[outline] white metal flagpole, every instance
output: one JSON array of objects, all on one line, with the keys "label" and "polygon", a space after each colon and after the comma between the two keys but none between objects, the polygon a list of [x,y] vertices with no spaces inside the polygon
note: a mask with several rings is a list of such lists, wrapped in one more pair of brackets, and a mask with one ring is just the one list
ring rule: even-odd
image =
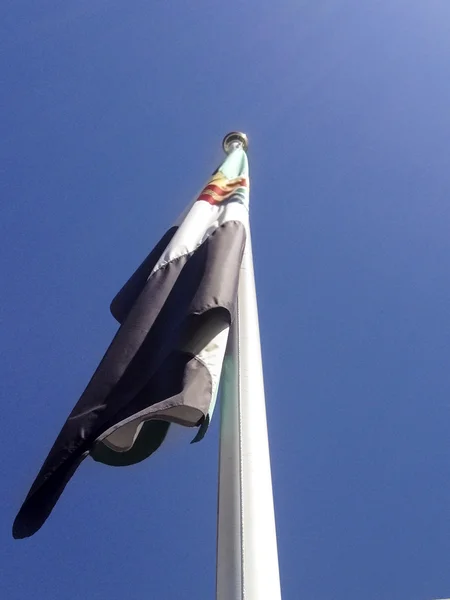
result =
[{"label": "white metal flagpole", "polygon": [[[238,299],[238,314],[232,330],[226,358],[221,399],[221,430],[219,468],[217,566],[216,600],[281,600],[281,595],[270,461],[258,316],[250,231],[248,225],[246,244],[240,276]],[[246,136],[234,132],[225,137],[224,148],[231,149],[236,142],[245,146],[247,142]]]},{"label": "white metal flagpole", "polygon": [[237,352],[237,330],[233,324],[230,332],[221,381],[220,424],[219,474],[218,495],[216,578],[216,600],[242,600],[242,534],[241,521],[242,517],[241,504],[241,471],[239,411],[238,400],[238,376],[236,360]]}]

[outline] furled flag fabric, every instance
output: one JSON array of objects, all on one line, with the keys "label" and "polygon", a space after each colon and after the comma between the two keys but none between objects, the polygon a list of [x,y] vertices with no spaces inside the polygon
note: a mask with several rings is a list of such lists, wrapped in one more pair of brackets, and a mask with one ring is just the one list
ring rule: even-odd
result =
[{"label": "furled flag fabric", "polygon": [[36,532],[46,520],[66,485],[84,458],[89,455],[97,461],[112,465],[128,465],[142,460],[154,452],[163,442],[171,423],[198,428],[196,441],[204,435],[214,408],[229,329],[235,310],[239,273],[246,237],[249,186],[247,157],[243,148],[234,148],[177,224],[166,233],[112,301],[111,312],[121,325],[88,385],[70,414],[34,482],[14,522],[13,533],[15,538],[27,537]]}]

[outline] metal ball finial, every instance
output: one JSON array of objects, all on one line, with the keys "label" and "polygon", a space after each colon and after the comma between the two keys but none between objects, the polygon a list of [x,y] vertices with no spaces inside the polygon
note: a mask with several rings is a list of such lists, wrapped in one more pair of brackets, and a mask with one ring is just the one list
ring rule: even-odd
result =
[{"label": "metal ball finial", "polygon": [[241,132],[234,131],[227,134],[224,138],[222,144],[224,150],[227,154],[231,151],[232,147],[236,144],[241,144],[244,150],[247,151],[248,147],[248,138],[246,134]]}]

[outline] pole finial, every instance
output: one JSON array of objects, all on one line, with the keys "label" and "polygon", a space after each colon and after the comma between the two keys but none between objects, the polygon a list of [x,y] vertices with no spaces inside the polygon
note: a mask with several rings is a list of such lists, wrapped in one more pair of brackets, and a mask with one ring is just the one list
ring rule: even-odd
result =
[{"label": "pole finial", "polygon": [[231,150],[239,145],[243,147],[244,151],[247,151],[248,147],[248,138],[246,134],[241,132],[234,131],[227,134],[224,138],[222,144],[224,150],[228,155]]}]

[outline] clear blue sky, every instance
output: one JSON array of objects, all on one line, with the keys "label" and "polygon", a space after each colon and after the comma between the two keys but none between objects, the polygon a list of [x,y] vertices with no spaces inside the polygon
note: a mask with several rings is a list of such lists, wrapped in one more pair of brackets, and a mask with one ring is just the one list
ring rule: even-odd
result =
[{"label": "clear blue sky", "polygon": [[44,457],[117,327],[107,308],[116,291],[221,160],[221,139],[229,129],[242,129],[250,135],[251,202],[283,594],[283,600],[417,600],[450,597],[450,221],[450,2],[446,0],[325,0],[190,2],[11,0],[0,4],[0,182],[1,364],[2,437],[0,543],[0,588],[4,600],[77,600],[205,599],[214,598],[217,420],[203,443],[191,447],[182,435],[152,459],[128,469],[113,469],[85,460],[47,523],[35,537],[21,542],[11,539],[11,523]]}]

